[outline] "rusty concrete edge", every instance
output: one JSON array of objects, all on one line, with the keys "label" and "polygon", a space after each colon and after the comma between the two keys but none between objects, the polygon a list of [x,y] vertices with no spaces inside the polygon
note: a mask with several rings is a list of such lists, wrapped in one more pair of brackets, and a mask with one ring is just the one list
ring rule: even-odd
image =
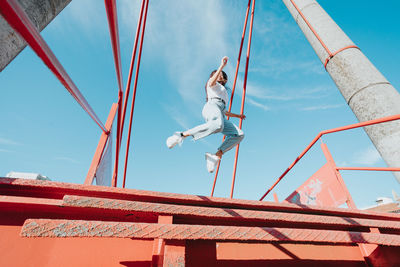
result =
[{"label": "rusty concrete edge", "polygon": [[261,211],[237,209],[230,209],[214,207],[208,207],[190,206],[133,201],[102,198],[85,197],[70,195],[65,195],[63,199],[62,205],[66,207],[91,208],[91,209],[145,213],[151,213],[155,215],[168,215],[186,217],[196,217],[210,220],[215,219],[239,219],[251,222],[258,221],[262,222],[289,223],[295,223],[312,227],[325,225],[341,227],[351,227],[355,228],[366,227],[371,227],[385,229],[400,230],[400,222],[383,220],[360,219],[356,218],[327,216],[321,215],[315,215],[296,213],[290,213],[271,211]]},{"label": "rusty concrete edge", "polygon": [[124,238],[147,239],[161,238],[167,240],[204,240],[227,241],[251,241],[264,242],[326,244],[345,244],[352,245],[357,243],[366,244],[372,244],[390,246],[400,246],[400,236],[387,234],[366,233],[343,231],[321,230],[295,229],[280,228],[254,227],[216,226],[192,225],[159,224],[137,223],[131,223],[71,220],[27,219],[22,227],[20,236],[30,238],[77,238]]}]

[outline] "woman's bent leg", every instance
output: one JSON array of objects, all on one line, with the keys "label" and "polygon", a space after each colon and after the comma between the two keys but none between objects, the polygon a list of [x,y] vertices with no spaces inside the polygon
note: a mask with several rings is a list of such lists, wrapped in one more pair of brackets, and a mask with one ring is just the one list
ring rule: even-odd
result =
[{"label": "woman's bent leg", "polygon": [[184,135],[189,135],[193,136],[194,140],[198,140],[199,139],[207,136],[214,133],[221,132],[224,128],[224,122],[223,120],[224,118],[218,106],[211,104],[206,104],[203,109],[203,117],[205,118],[206,122],[206,123],[200,125],[188,130],[184,132]]},{"label": "woman's bent leg", "polygon": [[244,136],[244,135],[243,131],[236,126],[236,125],[224,118],[224,128],[222,132],[226,137],[224,141],[218,149],[224,153],[228,151],[238,144],[243,140]]}]

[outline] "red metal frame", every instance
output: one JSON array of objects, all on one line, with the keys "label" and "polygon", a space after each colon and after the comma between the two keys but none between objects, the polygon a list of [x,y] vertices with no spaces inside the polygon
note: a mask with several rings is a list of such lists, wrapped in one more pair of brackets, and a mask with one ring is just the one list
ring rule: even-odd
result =
[{"label": "red metal frame", "polygon": [[139,51],[136,70],[134,84],[130,116],[130,120],[127,138],[126,151],[124,168],[123,187],[124,189],[125,187],[126,175],[127,170],[128,158],[129,154],[130,140],[132,128],[133,118],[134,109],[136,96],[137,86],[139,74],[141,59],[143,43],[145,30],[146,26],[147,14],[148,10],[149,0],[147,0],[146,3],[145,11],[144,15],[143,28],[141,34],[141,42],[139,47]]},{"label": "red metal frame", "polygon": [[88,114],[102,130],[102,131],[106,133],[108,132],[100,120],[87,101],[76,86],[61,64],[35,27],[29,18],[16,0],[2,0],[0,3],[0,12],[3,17],[9,24],[29,45],[33,50],[41,59],[79,104]]},{"label": "red metal frame", "polygon": [[[321,131],[302,152],[294,161],[283,173],[267,191],[260,199],[261,202],[272,190],[283,178],[311,148],[322,136],[327,134],[348,130],[363,127],[391,121],[400,120],[400,114],[396,114],[398,115],[394,115],[381,118],[367,121],[349,125],[332,129]],[[396,172],[398,168],[394,168]],[[340,167],[343,168],[345,167]]]},{"label": "red metal frame", "polygon": [[[232,104],[236,86],[237,79],[239,68],[241,57],[244,40],[247,26],[248,17],[250,9],[251,0],[249,0],[248,3],[246,11],[245,19],[242,34],[238,57],[237,61],[235,74],[234,79],[231,96],[228,111],[231,112]],[[211,196],[213,196],[218,175],[221,162],[219,160],[216,170],[213,184],[211,194]],[[225,135],[222,140],[222,143],[225,139]],[[227,119],[229,120],[230,118],[228,115]]]}]

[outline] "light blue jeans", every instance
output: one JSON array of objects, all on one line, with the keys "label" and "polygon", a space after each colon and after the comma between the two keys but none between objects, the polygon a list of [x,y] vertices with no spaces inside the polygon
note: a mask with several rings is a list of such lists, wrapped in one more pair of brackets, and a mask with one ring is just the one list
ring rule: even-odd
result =
[{"label": "light blue jeans", "polygon": [[218,149],[224,153],[228,151],[241,142],[244,137],[243,131],[230,121],[226,119],[225,114],[225,104],[221,100],[215,99],[210,99],[204,106],[202,111],[202,115],[206,122],[187,131],[186,130],[186,134],[193,135],[194,141],[212,134],[220,132],[226,136],[225,140]]}]

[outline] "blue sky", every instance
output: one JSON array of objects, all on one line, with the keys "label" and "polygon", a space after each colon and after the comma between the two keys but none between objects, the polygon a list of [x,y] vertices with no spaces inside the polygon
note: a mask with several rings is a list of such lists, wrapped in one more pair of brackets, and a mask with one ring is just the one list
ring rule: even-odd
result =
[{"label": "blue sky", "polygon": [[[209,195],[214,175],[206,173],[204,152],[214,152],[223,137],[219,134],[197,142],[186,140],[183,146],[168,150],[164,140],[175,131],[187,129],[202,122],[201,111],[204,100],[204,85],[211,70],[217,67],[221,57],[226,55],[231,59],[226,69],[232,85],[247,1],[183,1],[151,0],[150,4],[136,101],[127,184],[127,188],[204,195]],[[320,131],[358,122],[281,0],[260,1],[256,2],[253,38],[245,110],[246,119],[242,125],[246,135],[241,145],[234,198],[258,199]],[[56,181],[83,183],[100,136],[100,129],[80,107],[30,48],[26,48],[0,75],[1,94],[0,102],[0,176],[11,171],[38,172]],[[106,17],[103,2],[94,0],[73,1],[41,34],[104,124],[111,105],[117,98],[117,85]],[[369,2],[358,0],[319,0],[321,5],[395,87],[400,88],[398,70],[400,39],[400,23],[396,16],[400,3],[394,0]],[[341,166],[385,166],[363,130],[353,130],[324,137],[337,164]],[[342,175],[357,205],[362,208],[371,205],[378,196],[391,196],[391,189],[400,192],[400,186],[390,173],[345,171]],[[126,83],[140,1],[119,0],[118,8],[123,77]],[[325,163],[318,143],[275,189],[281,201]],[[224,156],[215,196],[229,197],[234,150]],[[245,61],[243,59],[233,110],[239,113]]]}]

